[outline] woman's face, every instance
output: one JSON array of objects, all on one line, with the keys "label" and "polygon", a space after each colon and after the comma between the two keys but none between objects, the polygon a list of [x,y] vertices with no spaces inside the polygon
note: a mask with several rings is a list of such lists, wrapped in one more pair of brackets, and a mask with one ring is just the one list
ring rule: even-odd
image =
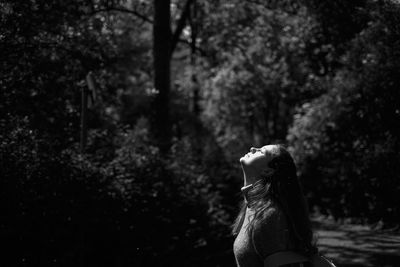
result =
[{"label": "woman's face", "polygon": [[275,145],[267,145],[260,148],[256,148],[252,147],[249,152],[242,157],[240,158],[240,162],[244,170],[249,173],[249,172],[253,175],[257,175],[261,174],[262,171],[268,168],[268,164],[269,162],[272,158],[270,153],[274,146]]}]

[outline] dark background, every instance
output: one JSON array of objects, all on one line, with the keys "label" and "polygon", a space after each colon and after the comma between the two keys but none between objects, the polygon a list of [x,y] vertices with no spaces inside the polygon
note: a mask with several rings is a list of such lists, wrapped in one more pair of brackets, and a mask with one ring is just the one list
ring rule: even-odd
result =
[{"label": "dark background", "polygon": [[0,261],[0,266],[233,266],[231,226],[240,202],[241,171],[237,159],[252,146],[274,143],[285,143],[294,155],[312,213],[329,216],[336,220],[390,228],[397,225],[400,212],[400,89],[400,7],[396,1],[300,0],[287,1],[149,0],[30,0],[12,1],[0,0],[0,239],[5,249]]}]

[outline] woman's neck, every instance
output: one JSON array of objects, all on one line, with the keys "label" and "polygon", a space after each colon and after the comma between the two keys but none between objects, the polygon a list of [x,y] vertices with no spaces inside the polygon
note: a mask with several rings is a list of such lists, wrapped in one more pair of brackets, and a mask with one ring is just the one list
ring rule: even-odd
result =
[{"label": "woman's neck", "polygon": [[256,180],[256,175],[243,169],[243,176],[244,186],[248,186],[249,185],[254,184],[257,179]]},{"label": "woman's neck", "polygon": [[257,182],[255,181],[259,180],[253,176],[254,177],[248,176],[244,176],[244,186],[252,185],[253,184]]}]

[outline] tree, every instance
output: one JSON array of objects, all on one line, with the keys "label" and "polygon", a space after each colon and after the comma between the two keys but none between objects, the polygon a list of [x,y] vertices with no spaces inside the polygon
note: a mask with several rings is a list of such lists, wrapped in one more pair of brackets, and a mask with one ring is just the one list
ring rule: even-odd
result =
[{"label": "tree", "polygon": [[[308,81],[309,63],[306,59],[305,46],[315,22],[308,17],[308,11],[303,7],[294,12],[291,8],[286,8],[283,4],[272,5],[260,3],[256,1],[224,3],[220,2],[204,2],[198,5],[203,15],[198,32],[198,38],[202,50],[207,51],[207,55],[199,60],[200,70],[196,72],[201,79],[202,118],[214,133],[221,146],[228,149],[228,157],[236,158],[251,145],[260,145],[264,143],[284,141],[286,133],[286,125],[290,124],[293,107],[307,97],[311,90],[302,86]],[[232,152],[233,147],[238,150]]]},{"label": "tree", "polygon": [[154,0],[154,13],[153,36],[154,85],[156,92],[154,104],[154,125],[155,135],[163,152],[168,151],[170,146],[171,130],[171,124],[169,114],[170,113],[169,106],[170,84],[170,64],[171,42],[171,36],[170,21],[171,17],[170,8],[170,0]]},{"label": "tree", "polygon": [[182,31],[185,27],[193,0],[187,0],[185,5],[177,22],[176,28],[173,34],[171,32],[171,1],[155,0],[154,1],[153,43],[154,78],[155,94],[155,98],[153,108],[154,112],[153,127],[157,141],[160,146],[162,152],[167,152],[171,144],[171,130],[170,107],[170,71],[171,57],[175,49]]},{"label": "tree", "polygon": [[288,135],[288,139],[300,165],[301,176],[307,188],[312,204],[335,217],[351,217],[372,222],[382,220],[389,223],[395,222],[399,212],[398,206],[400,200],[397,195],[400,186],[398,165],[399,133],[398,121],[400,108],[398,87],[399,65],[395,59],[400,51],[398,43],[391,41],[398,38],[400,33],[397,26],[399,6],[387,0],[385,3],[370,3],[364,12],[369,14],[369,24],[346,44],[348,48],[342,60],[343,67],[331,74],[332,78],[318,79],[313,86],[325,87],[327,92],[299,109]]}]

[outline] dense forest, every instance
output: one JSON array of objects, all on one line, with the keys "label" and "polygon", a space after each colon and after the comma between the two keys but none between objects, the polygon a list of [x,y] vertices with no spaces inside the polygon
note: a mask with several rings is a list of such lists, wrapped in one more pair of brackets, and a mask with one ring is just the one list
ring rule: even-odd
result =
[{"label": "dense forest", "polygon": [[26,0],[20,1],[0,0],[0,210],[0,238],[7,248],[0,263],[6,266],[233,266],[231,225],[238,210],[242,180],[238,158],[252,146],[274,143],[284,143],[294,155],[311,211],[331,216],[336,219],[348,218],[361,223],[382,222],[388,226],[399,222],[400,210],[400,4],[393,0],[286,0],[282,1],[204,0]]}]

